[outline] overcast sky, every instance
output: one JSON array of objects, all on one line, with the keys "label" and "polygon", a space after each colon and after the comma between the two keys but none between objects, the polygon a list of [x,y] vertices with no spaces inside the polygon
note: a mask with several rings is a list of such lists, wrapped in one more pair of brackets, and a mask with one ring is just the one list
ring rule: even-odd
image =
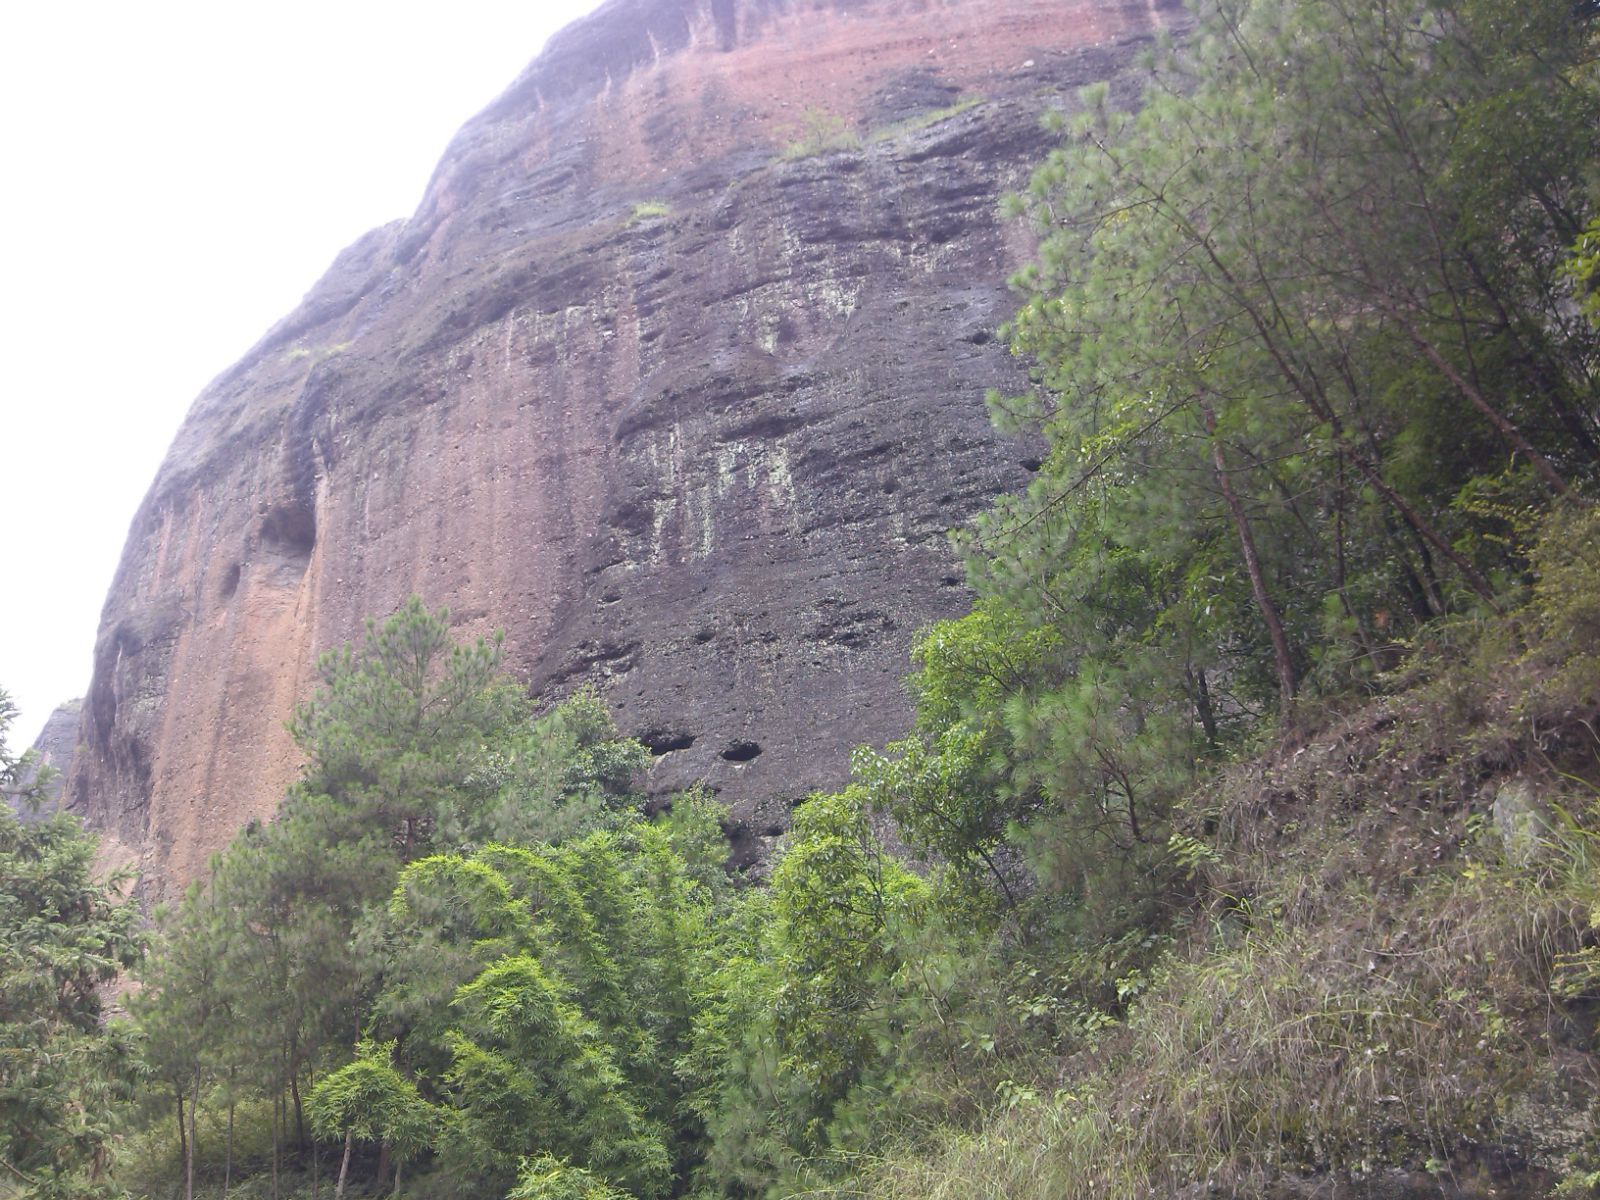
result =
[{"label": "overcast sky", "polygon": [[411,212],[453,131],[509,84],[555,30],[598,6],[599,0],[456,0],[448,6],[353,0],[280,0],[267,6],[166,0],[10,3],[0,17],[0,234],[5,272],[0,282],[0,445],[4,574],[0,579],[0,681],[23,709],[9,740],[14,751],[28,745],[54,705],[87,690],[98,617],[131,519],[194,395],[294,306],[341,249],[368,229]]}]

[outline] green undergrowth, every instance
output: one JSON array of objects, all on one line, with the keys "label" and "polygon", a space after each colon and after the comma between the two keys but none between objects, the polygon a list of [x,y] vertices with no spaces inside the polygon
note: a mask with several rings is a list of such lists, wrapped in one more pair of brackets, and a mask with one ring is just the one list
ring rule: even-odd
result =
[{"label": "green undergrowth", "polygon": [[1188,798],[1177,819],[1194,895],[1169,953],[1141,978],[1128,1011],[1048,1064],[1017,1064],[1031,1082],[1001,1087],[982,1121],[914,1135],[851,1161],[850,1182],[806,1193],[817,1196],[1050,1198],[1168,1195],[1293,1195],[1315,1182],[1366,1194],[1381,1184],[1422,1189],[1408,1194],[1590,1195],[1600,1117],[1594,1102],[1594,1029],[1600,986],[1594,927],[1600,916],[1600,691],[1597,517],[1585,512],[1555,519],[1538,554],[1539,580],[1529,600],[1508,616],[1479,616],[1429,628],[1378,697],[1329,712],[1258,759],[1225,767]]},{"label": "green undergrowth", "polygon": [[353,343],[343,342],[341,343],[314,348],[298,345],[286,353],[285,359],[290,362],[308,361],[314,366],[347,352]]},{"label": "green undergrowth", "polygon": [[927,1158],[911,1154],[865,1165],[857,1184],[834,1195],[915,1196],[1096,1197],[1162,1194],[1200,1181],[1238,1195],[1287,1175],[1364,1176],[1386,1168],[1467,1171],[1476,1165],[1475,1148],[1559,1171],[1581,1149],[1588,1120],[1573,1081],[1563,1077],[1559,1043],[1569,1031],[1550,1029],[1549,966],[1580,935],[1584,915],[1567,888],[1555,885],[1531,890],[1494,873],[1470,880],[1443,880],[1377,919],[1370,895],[1353,886],[1338,898],[1356,920],[1310,925],[1261,920],[1233,946],[1193,952],[1167,965],[1127,1020],[1063,1066],[1054,1094],[1004,1107],[976,1132],[951,1132]]},{"label": "green undergrowth", "polygon": [[869,138],[873,143],[889,141],[942,123],[985,103],[982,96],[965,96],[950,105],[913,116],[873,130]]},{"label": "green undergrowth", "polygon": [[861,149],[861,138],[839,114],[821,108],[806,108],[795,122],[779,131],[783,139],[781,159],[791,161],[843,151]]},{"label": "green undergrowth", "polygon": [[861,150],[866,143],[877,144],[892,141],[940,124],[983,104],[982,96],[964,96],[952,104],[872,129],[865,139],[839,114],[821,108],[806,108],[792,123],[779,130],[783,140],[780,156],[786,162],[839,152]]},{"label": "green undergrowth", "polygon": [[633,206],[623,225],[630,228],[642,222],[667,218],[672,215],[673,210],[670,204],[662,200],[637,201]]}]

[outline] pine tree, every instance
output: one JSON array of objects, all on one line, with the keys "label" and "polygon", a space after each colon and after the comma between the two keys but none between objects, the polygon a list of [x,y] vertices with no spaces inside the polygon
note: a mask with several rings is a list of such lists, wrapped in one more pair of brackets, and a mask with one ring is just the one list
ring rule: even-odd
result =
[{"label": "pine tree", "polygon": [[[441,820],[486,798],[481,767],[494,742],[521,719],[526,705],[519,688],[501,676],[500,639],[458,645],[452,639],[447,609],[430,614],[415,595],[388,621],[369,621],[364,642],[326,655],[318,666],[325,687],[311,703],[298,709],[290,729],[310,760],[304,778],[294,791],[291,814],[310,798],[323,815],[343,824],[338,841],[360,836],[387,839],[401,864],[428,852]],[[391,877],[377,881],[382,895],[393,882]]]}]

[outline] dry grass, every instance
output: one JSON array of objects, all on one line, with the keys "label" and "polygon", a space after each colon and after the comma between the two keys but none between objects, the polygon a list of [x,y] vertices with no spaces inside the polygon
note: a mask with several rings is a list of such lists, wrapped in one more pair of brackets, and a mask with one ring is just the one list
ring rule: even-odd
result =
[{"label": "dry grass", "polygon": [[824,109],[807,108],[800,115],[795,124],[779,131],[785,140],[781,156],[789,161],[846,151],[859,150],[862,146],[861,138],[842,116]]}]

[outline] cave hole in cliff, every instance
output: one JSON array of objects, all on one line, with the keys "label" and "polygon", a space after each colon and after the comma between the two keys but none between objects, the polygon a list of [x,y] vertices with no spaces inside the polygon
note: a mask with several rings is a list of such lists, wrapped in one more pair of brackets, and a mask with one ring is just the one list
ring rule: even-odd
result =
[{"label": "cave hole in cliff", "polygon": [[697,739],[697,735],[679,730],[658,728],[645,731],[637,735],[637,739],[654,755],[659,757],[671,752],[690,748]]},{"label": "cave hole in cliff", "polygon": [[733,742],[720,752],[720,757],[727,761],[741,763],[752,761],[762,753],[762,747],[755,741],[741,739]]},{"label": "cave hole in cliff", "polygon": [[767,848],[756,832],[743,822],[732,822],[724,826],[724,834],[730,847],[727,868],[731,873],[738,874],[762,862],[767,857]]},{"label": "cave hole in cliff", "polygon": [[309,561],[316,539],[316,517],[311,505],[299,502],[274,505],[267,513],[262,522],[260,533],[263,549],[286,560]]},{"label": "cave hole in cliff", "polygon": [[237,562],[229,565],[223,574],[220,584],[218,594],[220,600],[225,601],[229,599],[236,593],[241,577],[241,565]]}]

